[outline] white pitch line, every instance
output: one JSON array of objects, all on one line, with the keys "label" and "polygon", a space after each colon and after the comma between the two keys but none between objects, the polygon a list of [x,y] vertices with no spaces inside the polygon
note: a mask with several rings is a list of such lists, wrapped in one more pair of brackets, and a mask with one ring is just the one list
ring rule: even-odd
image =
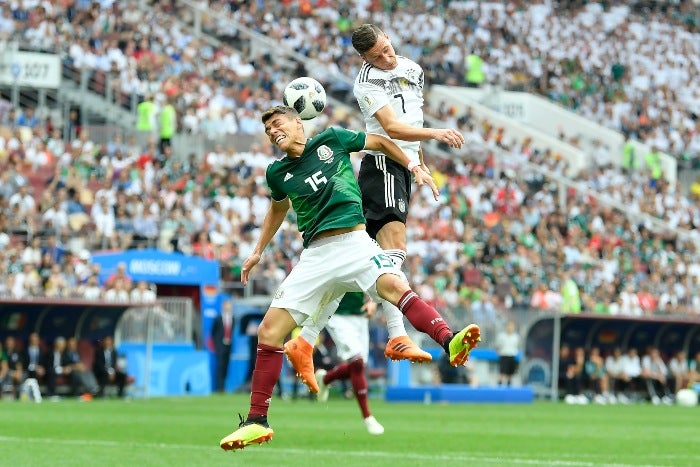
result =
[{"label": "white pitch line", "polygon": [[[597,467],[603,465],[609,467],[664,467],[658,464],[648,464],[644,465],[615,463],[607,463],[580,461],[572,461],[557,459],[531,459],[508,457],[495,457],[487,453],[467,453],[463,455],[403,453],[380,451],[349,451],[279,448],[261,449],[254,445],[245,450],[245,455],[268,454],[273,451],[278,454],[325,455],[336,457],[343,456],[361,458],[381,458],[393,460],[404,459],[419,461],[447,461],[452,462],[461,459],[499,465],[542,465],[543,462],[550,466],[581,467]],[[123,441],[44,438],[28,438],[22,437],[0,436],[0,443],[25,443],[38,444],[94,446],[121,448],[125,447],[147,449],[168,449],[172,450],[181,449],[207,451],[217,451],[219,447],[187,444],[151,443]],[[686,459],[688,456],[677,456]]]}]

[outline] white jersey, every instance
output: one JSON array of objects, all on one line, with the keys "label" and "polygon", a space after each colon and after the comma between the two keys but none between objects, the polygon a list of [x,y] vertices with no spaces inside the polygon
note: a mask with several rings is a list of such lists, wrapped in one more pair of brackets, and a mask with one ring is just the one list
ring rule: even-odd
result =
[{"label": "white jersey", "polygon": [[[366,133],[377,134],[388,136],[385,131],[374,116],[377,111],[387,105],[391,105],[398,120],[402,123],[416,127],[423,128],[423,96],[424,74],[422,68],[416,63],[405,57],[397,56],[397,66],[392,70],[381,70],[365,62],[359,72],[354,84],[353,91],[364,117],[366,125]],[[418,153],[420,142],[409,142],[398,140],[393,140],[406,154],[411,159],[418,162]],[[383,153],[376,151],[365,151],[370,154],[383,155]]]},{"label": "white jersey", "polygon": [[519,334],[515,332],[510,333],[506,332],[503,332],[498,334],[496,341],[496,347],[500,356],[509,356],[514,357],[518,354],[519,350],[520,338]]}]

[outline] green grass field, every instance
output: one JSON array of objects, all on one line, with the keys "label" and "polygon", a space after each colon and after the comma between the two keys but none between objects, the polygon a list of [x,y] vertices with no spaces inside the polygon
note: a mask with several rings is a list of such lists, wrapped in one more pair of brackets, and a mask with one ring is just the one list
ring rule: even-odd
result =
[{"label": "green grass field", "polygon": [[35,403],[0,401],[0,466],[214,466],[235,465],[258,466],[433,466],[437,465],[560,466],[696,466],[700,465],[700,409],[647,405],[625,406],[572,406],[542,402],[530,405],[424,404],[391,404],[372,399],[373,413],[387,430],[383,436],[370,436],[366,432],[354,400],[331,399],[326,405],[306,400],[292,401],[273,400],[270,419],[276,437],[268,444],[251,446],[243,451],[225,452],[218,447],[219,439],[237,427],[237,411],[247,411],[248,396],[242,395],[220,395],[203,398],[170,398],[132,401],[110,400],[85,403],[70,401]]}]

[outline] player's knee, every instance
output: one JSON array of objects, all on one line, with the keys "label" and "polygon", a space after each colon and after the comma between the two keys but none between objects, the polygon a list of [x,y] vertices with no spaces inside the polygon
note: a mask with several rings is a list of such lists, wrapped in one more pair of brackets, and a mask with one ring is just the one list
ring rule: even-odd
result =
[{"label": "player's knee", "polygon": [[383,274],[377,281],[377,291],[380,297],[396,305],[405,292],[409,291],[410,289],[409,285],[398,276],[393,274]]},{"label": "player's knee", "polygon": [[281,333],[278,328],[275,324],[270,324],[264,320],[260,324],[257,331],[258,338],[258,342],[267,345],[280,347],[283,343],[285,335],[281,335]]}]

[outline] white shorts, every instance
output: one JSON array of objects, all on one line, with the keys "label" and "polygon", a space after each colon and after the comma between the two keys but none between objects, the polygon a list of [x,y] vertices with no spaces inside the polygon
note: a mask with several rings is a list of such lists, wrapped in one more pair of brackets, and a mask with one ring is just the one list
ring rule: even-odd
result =
[{"label": "white shorts", "polygon": [[360,355],[367,364],[369,355],[369,334],[368,317],[361,315],[333,315],[327,323],[326,328],[334,342],[336,346],[338,357],[343,361],[347,361]]},{"label": "white shorts", "polygon": [[298,325],[302,325],[308,317],[316,324],[325,324],[330,316],[335,312],[337,306],[327,306],[334,300],[339,300],[347,292],[357,291],[366,292],[375,302],[381,299],[377,293],[375,283],[381,275],[388,273],[400,276],[401,272],[377,244],[363,229],[314,241],[301,253],[299,261],[277,290],[270,306],[287,310]]}]

